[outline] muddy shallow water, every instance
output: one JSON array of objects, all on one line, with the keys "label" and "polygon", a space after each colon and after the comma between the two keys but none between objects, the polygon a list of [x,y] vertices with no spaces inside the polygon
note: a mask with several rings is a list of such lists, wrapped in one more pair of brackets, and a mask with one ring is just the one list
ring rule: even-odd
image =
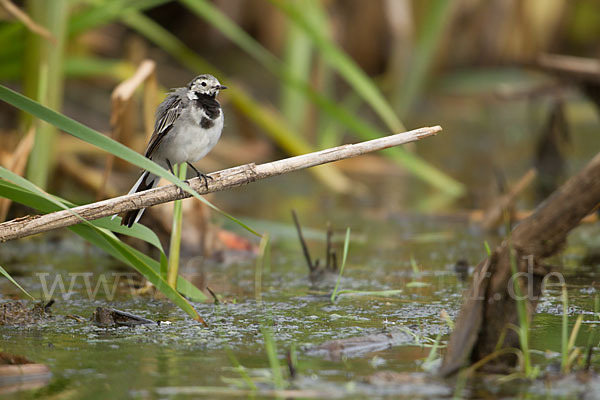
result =
[{"label": "muddy shallow water", "polygon": [[[288,384],[289,396],[374,398],[385,397],[428,398],[453,396],[455,383],[419,376],[438,332],[444,342],[449,331],[448,323],[440,316],[443,310],[453,319],[459,307],[462,290],[466,287],[452,267],[459,256],[473,263],[485,256],[482,236],[464,223],[435,222],[430,218],[398,217],[382,228],[381,221],[363,220],[355,230],[348,261],[340,288],[371,292],[397,290],[393,292],[342,295],[334,305],[329,298],[331,286],[311,290],[298,242],[288,231],[294,226],[282,226],[280,238],[273,236],[271,271],[263,271],[260,303],[255,299],[254,260],[224,265],[208,261],[202,263],[209,277],[217,277],[213,288],[224,300],[219,304],[195,304],[196,309],[211,326],[205,329],[167,301],[155,299],[148,295],[131,296],[126,288],[117,289],[114,299],[102,286],[91,300],[88,291],[93,289],[102,273],[108,278],[106,287],[110,289],[123,271],[115,269],[110,259],[71,236],[54,243],[56,252],[46,253],[48,265],[59,265],[67,289],[75,275],[71,291],[62,297],[59,285],[55,292],[54,318],[37,326],[17,327],[0,327],[1,349],[49,365],[53,374],[48,386],[12,395],[17,399],[51,395],[92,398],[121,397],[143,398],[247,396],[247,386],[235,366],[238,361],[264,396],[272,397],[273,379],[265,349],[264,328],[270,328],[277,348],[284,377]],[[559,289],[554,288],[540,305],[531,336],[535,362],[543,368],[560,361],[560,328],[562,309]],[[306,349],[329,340],[368,335],[391,330],[403,331],[407,339],[391,348],[373,352],[352,354],[333,361],[319,354],[306,356]],[[579,313],[586,314],[577,344],[585,345],[597,319],[594,313],[594,289],[591,282],[598,279],[596,271],[589,267],[578,277],[568,276],[571,324]],[[129,328],[102,328],[63,317],[72,314],[89,317],[97,306],[111,306],[163,323]],[[22,265],[23,276],[14,276],[35,296],[42,291],[42,282],[28,256],[18,259],[31,245],[41,250],[49,244],[42,238],[12,243],[12,251],[5,253],[13,265]],[[560,259],[576,263],[579,249],[598,229],[583,226],[572,236],[571,245]],[[518,390],[533,396],[564,395],[565,383],[556,389],[514,384],[501,386],[508,396]],[[297,356],[296,379],[289,380],[284,356],[292,348]],[[376,378],[383,371],[412,373],[398,383],[383,382]],[[390,230],[403,230],[407,233],[404,242],[396,246],[389,236]],[[498,385],[483,384],[465,388],[476,393],[491,392]],[[87,288],[85,276],[77,275],[83,265],[94,265]],[[57,269],[43,268],[47,288],[51,286]],[[17,292],[6,283],[1,286],[4,299]],[[321,248],[320,241],[308,241],[314,252]],[[418,262],[418,273],[411,268],[411,257]],[[429,240],[433,227],[439,234],[436,240]],[[582,388],[573,382],[571,395]]]}]

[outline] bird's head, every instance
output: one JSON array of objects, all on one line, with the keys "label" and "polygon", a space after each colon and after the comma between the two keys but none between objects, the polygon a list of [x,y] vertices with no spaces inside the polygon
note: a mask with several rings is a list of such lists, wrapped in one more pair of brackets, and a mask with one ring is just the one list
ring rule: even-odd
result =
[{"label": "bird's head", "polygon": [[214,97],[218,94],[220,90],[226,89],[226,86],[221,85],[219,81],[213,76],[209,74],[204,74],[196,77],[189,83],[188,88],[188,96],[191,99],[197,99],[199,95],[206,95]]}]

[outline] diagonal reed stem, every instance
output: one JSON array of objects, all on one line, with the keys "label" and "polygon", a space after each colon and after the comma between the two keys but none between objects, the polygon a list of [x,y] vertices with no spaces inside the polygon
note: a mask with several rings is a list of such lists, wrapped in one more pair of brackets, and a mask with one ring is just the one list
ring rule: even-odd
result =
[{"label": "diagonal reed stem", "polygon": [[[379,138],[355,144],[349,144],[258,165],[254,163],[231,168],[210,174],[213,179],[208,181],[208,187],[204,187],[204,181],[197,178],[189,180],[190,186],[200,194],[205,194],[241,186],[259,180],[343,159],[355,157],[364,154],[416,141],[437,134],[443,129],[439,126],[422,128]],[[51,230],[76,224],[81,222],[80,217],[87,220],[94,220],[128,211],[147,207],[190,197],[188,193],[183,191],[174,185],[169,185],[142,192],[118,197],[44,215],[23,217],[0,224],[0,242],[16,239]]]}]

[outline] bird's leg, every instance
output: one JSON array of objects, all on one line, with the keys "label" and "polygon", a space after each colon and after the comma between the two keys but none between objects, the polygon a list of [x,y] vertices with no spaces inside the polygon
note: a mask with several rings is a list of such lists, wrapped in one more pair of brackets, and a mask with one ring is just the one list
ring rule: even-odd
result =
[{"label": "bird's leg", "polygon": [[172,165],[169,159],[165,159],[169,169],[172,174],[175,175]]},{"label": "bird's leg", "polygon": [[[172,165],[169,159],[165,159],[170,171],[174,176],[175,174],[175,173],[173,169]],[[189,187],[189,183],[188,180],[184,180],[183,182],[185,182]]]},{"label": "bird's leg", "polygon": [[208,190],[208,179],[214,180],[212,179],[214,178],[210,176],[203,173],[202,173],[195,168],[194,165],[188,162],[187,163],[195,172],[198,178],[204,181],[204,185],[207,190]]}]

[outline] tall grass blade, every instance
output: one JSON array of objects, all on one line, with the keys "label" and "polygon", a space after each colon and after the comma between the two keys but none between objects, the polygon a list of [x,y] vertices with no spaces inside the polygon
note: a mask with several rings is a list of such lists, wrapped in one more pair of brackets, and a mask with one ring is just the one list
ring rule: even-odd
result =
[{"label": "tall grass blade", "polygon": [[[255,101],[245,93],[241,91],[236,93],[235,97],[231,96],[231,100],[238,110],[244,114],[252,121],[269,133],[270,137],[274,139],[276,143],[291,155],[299,155],[314,151],[314,149],[304,138],[293,131],[281,117],[281,115],[273,110],[265,107]],[[352,186],[352,182],[334,165],[329,164],[321,166],[317,168],[312,168],[308,170],[331,189],[340,192],[348,192]],[[233,89],[230,94],[234,93]]]},{"label": "tall grass blade", "polygon": [[[177,200],[173,202],[173,218],[170,242],[167,275],[167,281],[170,286],[174,288],[176,287],[180,258],[180,252],[182,228],[182,200]],[[186,176],[187,164],[180,164],[175,166],[174,165],[176,175],[179,179],[184,180]]]},{"label": "tall grass blade", "polygon": [[566,374],[570,372],[574,361],[576,360],[580,352],[579,348],[575,348],[575,342],[577,338],[583,319],[583,314],[579,314],[577,318],[574,326],[571,332],[567,346],[567,353],[568,355],[565,369],[562,371]]},{"label": "tall grass blade", "polygon": [[340,270],[336,284],[329,300],[333,303],[335,302],[338,291],[339,285],[345,268],[347,257],[349,246],[350,238],[350,234],[351,230],[348,226],[346,233],[344,244],[342,262]]},{"label": "tall grass blade", "polygon": [[256,385],[246,371],[246,368],[242,366],[233,353],[229,346],[225,346],[225,351],[230,361],[236,370],[240,375],[249,388],[249,389],[253,391],[257,391],[258,389]]},{"label": "tall grass blade", "polygon": [[[302,30],[292,24],[288,24],[285,29],[286,38],[284,48],[283,67],[286,71],[285,73],[301,81],[305,82],[309,81],[311,72],[312,46],[310,40]],[[308,111],[306,97],[301,93],[288,85],[281,85],[280,93],[281,113],[295,131],[302,132]],[[315,0],[291,0],[297,3],[302,2],[304,9],[309,12],[314,8]]]},{"label": "tall grass blade", "polygon": [[490,257],[492,253],[491,249],[487,240],[484,240],[484,246],[486,251],[487,257]]},{"label": "tall grass blade", "polygon": [[580,314],[577,318],[576,322],[573,328],[569,337],[569,339],[567,347],[570,353],[571,349],[575,346],[575,342],[577,338],[581,325],[583,318],[583,314]]},{"label": "tall grass blade", "polygon": [[277,390],[281,390],[285,389],[285,383],[281,369],[277,353],[277,348],[270,327],[264,326],[260,329],[262,330],[265,349],[271,370],[273,379],[273,384]]},{"label": "tall grass blade", "polygon": [[325,60],[329,63],[330,67],[336,70],[365,100],[381,118],[392,132],[398,132],[406,129],[374,83],[354,62],[339,46],[332,41],[310,21],[310,18],[301,9],[291,2],[279,0],[270,0],[275,6],[285,13],[292,22],[305,31],[308,36],[312,39],[314,46],[318,49]]},{"label": "tall grass blade", "polygon": [[566,285],[563,284],[562,289],[562,304],[563,308],[561,330],[561,370],[564,374],[566,372],[568,364],[568,354],[569,350],[568,341],[568,316],[569,312],[568,295]]},{"label": "tall grass blade", "polygon": [[463,368],[465,369],[460,370],[458,374],[453,395],[453,400],[462,400],[465,398],[464,393],[465,388],[468,380],[469,372],[468,368]]},{"label": "tall grass blade", "polygon": [[[327,114],[321,114],[320,116],[318,128],[318,147],[322,149],[338,146],[342,143],[343,136],[345,132],[342,125],[339,121]],[[362,103],[360,98],[354,93],[349,93],[340,103],[340,108],[347,110],[350,113],[356,115],[359,107]],[[332,84],[333,78],[327,71],[323,71],[324,91],[329,93],[332,92]]]},{"label": "tall grass blade", "polygon": [[393,88],[392,101],[394,108],[402,118],[407,114],[415,100],[425,85],[427,77],[432,67],[435,55],[441,42],[444,38],[443,34],[451,15],[454,2],[445,0],[432,0],[427,3],[426,12],[423,21],[420,25],[421,29],[417,34],[417,38],[414,48],[414,53],[411,58],[407,72],[403,79],[392,79],[397,82]]},{"label": "tall grass blade", "polygon": [[[130,62],[118,60],[110,60],[88,56],[71,56],[67,55],[64,61],[64,74],[66,78],[85,78],[96,77],[111,78],[119,82],[131,77],[135,71],[134,67]],[[22,77],[24,68],[22,60],[18,58],[11,58],[7,60],[0,62],[0,81],[8,81],[15,80]]]},{"label": "tall grass blade", "polygon": [[531,361],[529,347],[529,321],[527,311],[527,300],[522,294],[521,286],[517,274],[518,270],[515,252],[511,245],[509,247],[509,251],[511,270],[513,277],[513,284],[514,292],[517,298],[515,300],[517,308],[519,324],[517,331],[521,348],[523,354],[524,372],[527,377],[532,377],[533,370],[531,365]]},{"label": "tall grass blade", "polygon": [[265,233],[262,237],[259,245],[258,256],[256,260],[255,269],[254,285],[255,297],[257,304],[262,304],[262,279],[263,273],[268,265],[270,271],[270,237],[269,233]]},{"label": "tall grass blade", "polygon": [[13,284],[19,289],[32,300],[36,299],[28,293],[20,284],[15,281],[5,269],[1,266],[0,267],[0,275],[2,275],[5,277]]},{"label": "tall grass blade", "polygon": [[[326,113],[319,112],[316,131],[318,133],[317,142],[318,148],[323,149],[340,145],[342,142],[344,131],[341,126],[336,120]],[[335,72],[324,59],[321,55],[315,54],[315,62],[313,75],[316,79],[317,86],[313,83],[312,88],[326,98],[336,98],[336,77]],[[323,2],[319,1],[313,1],[308,8],[305,7],[312,22],[318,30],[322,32],[329,40],[333,35],[332,21],[328,17],[327,13],[323,6]],[[357,107],[364,102],[362,98],[358,93],[351,91],[340,101],[338,101],[340,107],[348,110],[353,114],[358,115],[356,112]],[[294,24],[289,24],[297,30],[301,30]],[[305,82],[313,82],[306,79]]]},{"label": "tall grass blade", "polygon": [[272,72],[281,71],[282,67],[280,60],[273,54],[250,36],[240,27],[226,15],[215,6],[206,0],[179,0],[184,5],[191,11],[202,18],[208,23],[212,25],[233,42],[262,64]]},{"label": "tall grass blade", "polygon": [[437,352],[440,344],[442,334],[441,332],[437,334],[437,335],[434,343],[427,358],[424,363],[425,365],[429,364],[434,361],[437,357],[438,356]]},{"label": "tall grass blade", "polygon": [[420,275],[420,269],[414,257],[411,254],[410,261],[411,267],[414,277],[417,277],[417,279]]},{"label": "tall grass blade", "polygon": [[[27,4],[29,13],[34,21],[48,30],[56,38],[56,43],[52,43],[33,32],[28,32],[27,45],[25,55],[26,61],[24,79],[24,85],[31,95],[36,95],[38,100],[43,104],[54,109],[60,109],[62,105],[64,73],[63,68],[63,61],[66,45],[66,34],[70,5],[68,0],[29,0]],[[52,173],[54,162],[54,145],[57,132],[55,126],[44,124],[38,124],[36,131],[35,143],[29,161],[27,172],[27,178],[43,189],[47,186],[48,176]]]},{"label": "tall grass blade", "polygon": [[449,314],[444,310],[442,310],[441,315],[442,318],[446,323],[451,331],[455,330],[454,329],[454,321],[451,319]]}]

